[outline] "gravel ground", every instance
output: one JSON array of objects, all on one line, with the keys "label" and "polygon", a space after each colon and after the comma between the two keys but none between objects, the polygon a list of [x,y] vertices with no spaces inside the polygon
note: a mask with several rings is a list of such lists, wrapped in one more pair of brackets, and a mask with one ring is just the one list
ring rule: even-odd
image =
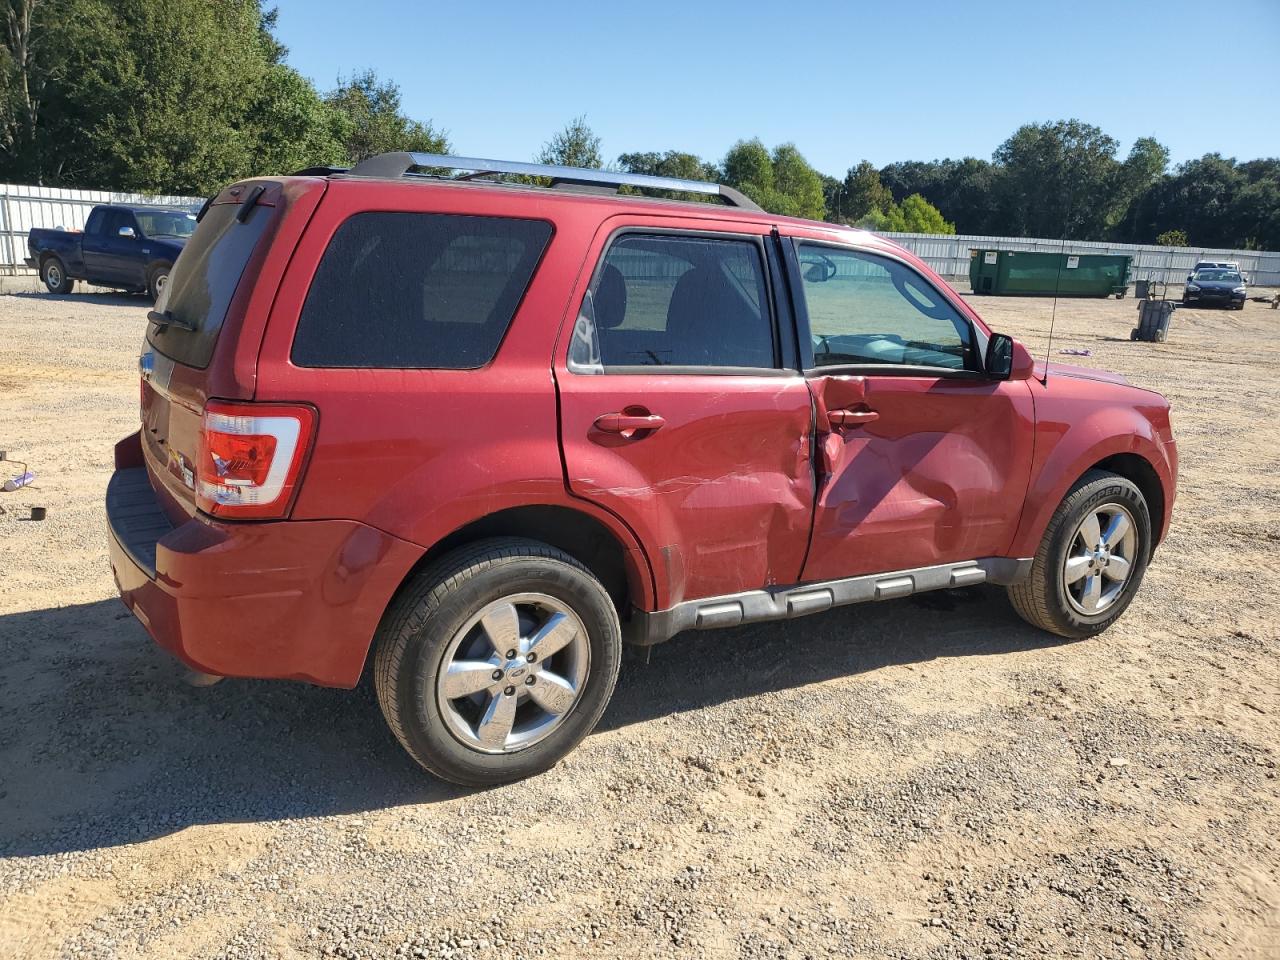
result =
[{"label": "gravel ground", "polygon": [[[1056,357],[1116,370],[1171,397],[1184,468],[1173,527],[1129,613],[1102,638],[1066,644],[1024,626],[993,587],[836,611],[795,622],[684,636],[646,656],[631,649],[602,727],[556,770],[528,782],[476,793],[440,784],[413,767],[386,731],[371,693],[239,680],[193,689],[116,600],[105,557],[102,505],[113,443],[136,426],[136,358],[147,304],[121,295],[0,295],[0,445],[40,474],[36,487],[0,496],[0,908],[0,957],[156,958],[445,957],[1280,957],[1280,654],[1279,314],[1251,302],[1243,313],[1178,310],[1168,344],[1130,344],[1134,301],[1061,301],[1054,349],[1090,349],[1092,358]],[[1044,352],[1050,300],[978,299],[990,322]],[[22,519],[30,505],[48,506],[45,523]]]}]

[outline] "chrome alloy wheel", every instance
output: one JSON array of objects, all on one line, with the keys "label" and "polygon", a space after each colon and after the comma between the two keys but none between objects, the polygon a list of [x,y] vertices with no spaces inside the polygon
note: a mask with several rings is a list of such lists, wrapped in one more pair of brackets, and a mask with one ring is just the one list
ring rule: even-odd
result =
[{"label": "chrome alloy wheel", "polygon": [[543,740],[557,728],[581,697],[590,667],[590,646],[586,629],[577,615],[563,602],[539,592],[506,596],[487,605],[452,637],[442,659],[434,696],[450,732],[469,748],[492,754],[513,753]]},{"label": "chrome alloy wheel", "polygon": [[1077,612],[1087,616],[1094,616],[1107,610],[1123,593],[1131,577],[1138,547],[1137,527],[1130,512],[1120,504],[1110,503],[1101,505],[1086,515],[1079,525],[1068,546],[1062,569],[1062,581],[1067,600]]},{"label": "chrome alloy wheel", "polygon": [[45,281],[46,285],[49,289],[53,290],[61,286],[63,282],[62,272],[60,266],[55,262],[49,262],[45,268]]}]

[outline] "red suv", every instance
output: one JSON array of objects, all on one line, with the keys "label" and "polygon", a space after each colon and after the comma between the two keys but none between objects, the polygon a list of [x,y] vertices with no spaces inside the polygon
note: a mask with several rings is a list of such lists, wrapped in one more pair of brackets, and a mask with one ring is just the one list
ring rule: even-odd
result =
[{"label": "red suv", "polygon": [[[379,701],[398,740],[427,770],[465,785],[509,781],[550,767],[593,729],[615,686],[622,642],[657,644],[684,630],[787,619],[847,604],[985,582],[1007,585],[1015,609],[1033,625],[1069,638],[1097,634],[1122,615],[1171,519],[1177,459],[1166,400],[1106,373],[1063,367],[1037,368],[1021,344],[989,329],[961,298],[909,252],[865,232],[767,214],[733,189],[701,182],[420,154],[385,154],[345,171],[321,168],[233,185],[208,202],[149,322],[141,360],[141,430],[118,444],[107,498],[112,566],[123,599],[160,645],[203,673],[355,686],[370,654]],[[661,191],[706,195],[722,203],[654,198]]]}]

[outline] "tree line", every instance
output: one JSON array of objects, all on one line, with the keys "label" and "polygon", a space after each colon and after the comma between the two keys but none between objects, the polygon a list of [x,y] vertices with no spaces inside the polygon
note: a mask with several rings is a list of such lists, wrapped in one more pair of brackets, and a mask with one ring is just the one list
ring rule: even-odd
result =
[{"label": "tree line", "polygon": [[[234,179],[322,165],[346,166],[393,149],[446,153],[451,145],[443,130],[404,115],[398,86],[371,71],[357,72],[323,92],[286,63],[287,51],[275,36],[276,13],[251,0],[4,0],[3,46],[0,50],[0,180],[154,193],[208,195]],[[716,161],[678,150],[623,153],[612,164],[625,171],[722,182],[738,188],[771,212],[890,231],[1042,237],[1280,250],[1280,158],[1238,161],[1212,153],[1170,168],[1168,149],[1151,137],[1140,138],[1123,158],[1116,140],[1096,127],[1073,119],[1020,126],[988,159],[971,158],[852,165],[841,179],[819,173],[790,142],[770,148],[757,139],[741,139]],[[579,117],[545,143],[537,159],[577,166],[606,167],[599,139]]]}]

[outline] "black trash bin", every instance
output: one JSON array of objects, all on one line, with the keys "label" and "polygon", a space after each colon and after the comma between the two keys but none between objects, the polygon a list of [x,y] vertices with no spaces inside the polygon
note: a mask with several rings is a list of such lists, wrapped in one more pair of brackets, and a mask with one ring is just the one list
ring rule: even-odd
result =
[{"label": "black trash bin", "polygon": [[1142,299],[1138,301],[1139,323],[1131,332],[1131,340],[1154,342],[1166,342],[1173,312],[1177,305],[1175,301]]}]

